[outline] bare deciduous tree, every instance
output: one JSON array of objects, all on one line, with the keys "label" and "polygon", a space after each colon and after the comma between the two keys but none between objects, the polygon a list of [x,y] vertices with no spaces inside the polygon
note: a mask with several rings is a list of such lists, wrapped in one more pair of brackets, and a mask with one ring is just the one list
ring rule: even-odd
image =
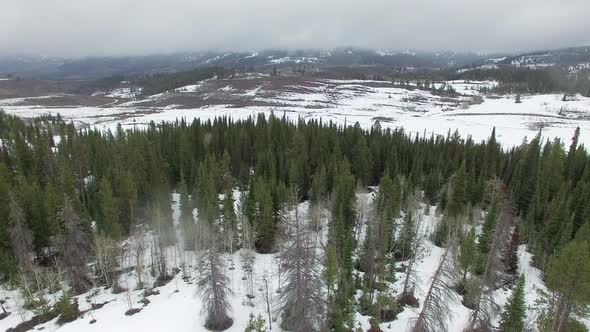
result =
[{"label": "bare deciduous tree", "polygon": [[104,283],[108,287],[114,286],[116,276],[115,275],[115,271],[118,265],[117,260],[119,248],[113,240],[101,234],[96,234],[94,237],[94,250],[95,262],[94,269],[100,283]]}]

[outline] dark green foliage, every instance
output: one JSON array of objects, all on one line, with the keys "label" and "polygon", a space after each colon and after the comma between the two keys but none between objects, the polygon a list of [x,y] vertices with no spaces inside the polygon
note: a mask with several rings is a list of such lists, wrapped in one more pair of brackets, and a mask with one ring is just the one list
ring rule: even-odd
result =
[{"label": "dark green foliage", "polygon": [[267,182],[261,177],[256,179],[253,190],[254,194],[255,208],[253,219],[254,228],[257,234],[255,244],[257,251],[263,253],[268,253],[273,250],[274,242],[274,235],[276,230],[276,226],[274,222],[273,209],[273,200]]},{"label": "dark green foliage", "polygon": [[523,275],[518,280],[517,284],[504,308],[501,318],[499,329],[502,332],[517,332],[524,331],[524,326],[526,315],[526,306],[524,298],[525,292],[524,285],[525,287],[525,280]]},{"label": "dark green foliage", "polygon": [[406,214],[399,239],[398,250],[400,254],[402,260],[406,260],[408,258],[412,255],[412,250],[413,244],[415,240],[416,235],[414,218],[411,211],[408,211]]},{"label": "dark green foliage", "polygon": [[219,79],[225,76],[224,68],[216,67],[210,68],[200,68],[189,71],[173,73],[161,73],[138,78],[133,80],[133,83],[143,87],[142,94],[146,96],[156,94],[161,92],[170,91],[183,86],[197,82],[202,80],[211,78],[217,75]]},{"label": "dark green foliage", "polygon": [[80,314],[77,301],[73,301],[69,296],[64,294],[55,305],[54,308],[55,313],[59,316],[57,323],[61,324],[65,323],[70,322],[78,318]]},{"label": "dark green foliage", "polygon": [[480,254],[483,258],[490,251],[490,247],[493,240],[493,236],[496,228],[497,220],[499,216],[499,196],[500,195],[496,194],[491,204],[488,212],[485,218],[480,235],[479,234],[478,244],[477,246]]},{"label": "dark green foliage", "polygon": [[266,327],[266,323],[260,314],[256,318],[251,312],[249,319],[245,328],[244,332],[265,332],[267,331]]},{"label": "dark green foliage", "polygon": [[[208,121],[180,119],[169,123],[150,123],[145,130],[125,130],[120,127],[113,133],[87,128],[79,130],[56,116],[27,121],[0,112],[0,250],[0,278],[7,278],[19,260],[57,247],[54,242],[64,231],[64,224],[58,217],[64,194],[68,196],[86,234],[90,234],[90,223],[95,220],[98,231],[119,239],[128,234],[134,223],[148,224],[159,234],[172,234],[171,193],[175,187],[181,195],[182,220],[189,220],[193,206],[198,209],[199,222],[225,230],[235,229],[236,217],[232,210],[233,200],[230,194],[236,187],[246,191],[243,209],[249,228],[255,231],[255,246],[261,253],[275,250],[280,217],[290,194],[296,193],[299,201],[310,199],[317,206],[330,201],[331,216],[328,240],[329,255],[324,275],[329,282],[329,326],[336,330],[348,329],[354,300],[353,252],[358,246],[353,235],[358,223],[355,208],[355,190],[360,187],[382,185],[377,198],[376,228],[372,225],[375,253],[381,254],[391,248],[392,219],[399,216],[400,204],[414,193],[424,192],[427,203],[437,204],[444,215],[445,234],[456,227],[473,207],[480,206],[489,210],[477,247],[478,256],[483,257],[489,252],[499,214],[496,198],[501,190],[510,198],[522,223],[517,225],[525,243],[529,243],[538,265],[543,268],[552,256],[554,261],[566,253],[574,238],[580,241],[590,237],[590,159],[576,132],[567,152],[560,141],[544,142],[540,135],[528,143],[509,149],[501,149],[493,131],[489,141],[477,142],[450,132],[446,135],[409,135],[401,129],[384,129],[377,122],[369,131],[356,126],[344,127],[318,120],[290,122],[275,116],[260,115],[239,121],[224,117]],[[521,71],[508,73],[493,72],[507,82],[527,83],[522,93],[545,89],[543,74]],[[165,74],[152,91],[171,88],[183,82]],[[410,227],[405,227],[399,246],[405,252]],[[10,217],[18,220],[19,232],[10,233],[16,223]],[[61,136],[61,143],[54,147],[53,136]],[[499,188],[493,197],[490,183]],[[31,239],[18,238],[28,231]],[[16,251],[15,242],[26,244]]]},{"label": "dark green foliage", "polygon": [[103,177],[100,182],[98,194],[99,213],[99,217],[97,225],[99,230],[112,237],[118,240],[123,234],[123,229],[119,222],[119,212],[117,206],[117,202],[113,195],[111,183],[106,177]]},{"label": "dark green foliage", "polygon": [[476,238],[474,229],[472,229],[464,236],[460,247],[459,256],[457,260],[461,269],[462,275],[462,283],[464,286],[467,279],[467,273],[471,271],[475,268],[478,257],[476,247],[475,238]]},{"label": "dark green foliage", "polygon": [[547,287],[551,290],[569,298],[570,302],[580,305],[585,305],[590,304],[590,278],[583,277],[590,275],[590,246],[588,240],[574,241],[565,246],[558,255],[552,257],[548,266],[546,276]]},{"label": "dark green foliage", "polygon": [[454,176],[451,183],[452,185],[449,194],[448,202],[445,209],[445,217],[456,217],[460,215],[464,212],[465,208],[466,188],[466,167],[464,161],[461,166]]}]

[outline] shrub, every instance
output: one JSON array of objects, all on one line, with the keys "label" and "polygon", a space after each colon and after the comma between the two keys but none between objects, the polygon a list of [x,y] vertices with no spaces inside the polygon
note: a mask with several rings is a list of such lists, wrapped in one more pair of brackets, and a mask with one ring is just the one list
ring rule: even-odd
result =
[{"label": "shrub", "polygon": [[56,304],[55,303],[54,309],[55,313],[59,316],[57,323],[60,324],[70,322],[78,318],[80,314],[77,301],[71,301],[69,296],[64,294]]}]

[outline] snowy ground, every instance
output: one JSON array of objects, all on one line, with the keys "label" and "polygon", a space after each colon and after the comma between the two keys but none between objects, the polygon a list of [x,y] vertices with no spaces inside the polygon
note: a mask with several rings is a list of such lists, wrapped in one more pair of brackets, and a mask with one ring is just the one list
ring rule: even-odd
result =
[{"label": "snowy ground", "polygon": [[[61,326],[56,323],[56,319],[36,327],[37,330],[68,332],[90,331],[165,331],[186,332],[205,331],[203,308],[196,283],[198,254],[184,251],[179,246],[168,248],[166,254],[169,266],[185,266],[182,272],[178,273],[170,283],[158,288],[160,294],[148,297],[150,303],[144,307],[139,302],[142,298],[142,292],[136,290],[137,270],[120,276],[120,285],[130,291],[114,295],[110,289],[100,288],[77,297],[80,310],[89,310],[92,304],[108,302],[104,307],[86,312],[81,318]],[[264,296],[264,279],[269,282],[272,312],[272,331],[280,331],[280,303],[278,293],[282,279],[278,271],[277,254],[254,254],[253,269],[251,275],[243,269],[245,251],[241,250],[231,255],[225,254],[226,269],[230,282],[233,325],[228,332],[242,332],[251,314],[263,316],[268,321]],[[436,215],[436,206],[425,207],[422,203],[415,212],[416,226],[422,249],[422,254],[416,267],[418,274],[415,293],[421,305],[444,250],[434,245],[429,239],[441,217]],[[519,272],[525,276],[526,281],[527,325],[532,327],[538,315],[534,305],[539,289],[546,290],[539,270],[531,266],[531,254],[525,251],[525,245],[519,248]],[[19,292],[0,287],[0,298],[7,298],[6,308],[13,313],[0,322],[0,330],[4,330],[32,317],[32,312],[17,308],[24,303]],[[447,331],[462,331],[469,321],[471,310],[462,305],[460,296],[454,293],[446,304],[452,314],[447,321]],[[410,331],[409,321],[418,315],[421,307],[415,309],[407,307],[391,322],[381,323],[381,329],[386,332]],[[358,195],[357,211],[365,221],[374,193],[362,193]],[[493,297],[497,305],[502,308],[511,293],[510,289],[501,288],[495,291]],[[369,317],[356,313],[353,324],[366,331],[369,327]],[[316,238],[325,244],[329,211],[324,211],[322,221],[323,227]],[[398,295],[403,287],[403,273],[397,272],[397,282],[389,286],[394,293]],[[173,194],[173,218],[178,227],[179,210],[177,194]],[[305,216],[310,205],[306,202],[298,206],[300,215]],[[132,316],[126,316],[125,312],[131,307],[144,309]],[[151,284],[154,280],[147,271],[142,275],[145,284]],[[363,242],[365,227],[361,226],[358,236],[359,243]],[[57,301],[59,294],[45,296],[51,302]],[[134,249],[134,240],[126,240],[129,247]],[[125,265],[131,265],[131,249]],[[149,246],[146,250],[145,262],[149,261]],[[150,232],[142,238],[149,244]],[[476,226],[483,222],[483,214],[481,219],[476,221]],[[246,294],[253,294],[254,298],[249,300]],[[92,325],[90,320],[97,320]],[[188,276],[186,281],[182,276]]]},{"label": "snowy ground", "polygon": [[[131,100],[95,107],[60,107],[34,106],[34,99],[26,98],[27,105],[23,105],[23,98],[0,100],[0,107],[8,113],[30,118],[42,114],[57,114],[82,126],[94,126],[100,129],[114,129],[119,122],[126,128],[141,127],[151,122],[172,121],[182,117],[190,121],[194,118],[211,119],[220,116],[229,116],[235,119],[243,119],[258,113],[285,115],[291,119],[303,118],[307,120],[316,119],[351,125],[357,122],[364,128],[370,128],[378,119],[383,127],[402,127],[411,133],[428,134],[444,134],[458,130],[463,137],[470,135],[477,141],[486,139],[495,126],[498,140],[507,147],[520,144],[526,136],[529,141],[541,128],[544,138],[551,139],[558,137],[568,145],[576,127],[581,127],[580,142],[590,142],[590,98],[575,96],[566,101],[562,101],[562,94],[522,95],[522,103],[515,103],[515,96],[481,96],[479,88],[495,86],[496,82],[452,81],[445,83],[453,86],[460,96],[448,97],[438,96],[428,91],[416,89],[412,90],[395,87],[385,81],[321,80],[300,81],[295,85],[274,89],[265,81],[248,88],[240,88],[238,83],[261,77],[223,81],[207,80],[179,88],[172,92],[155,95],[142,100]],[[202,105],[196,107],[180,103],[191,98]],[[112,95],[122,96],[121,90]]]}]

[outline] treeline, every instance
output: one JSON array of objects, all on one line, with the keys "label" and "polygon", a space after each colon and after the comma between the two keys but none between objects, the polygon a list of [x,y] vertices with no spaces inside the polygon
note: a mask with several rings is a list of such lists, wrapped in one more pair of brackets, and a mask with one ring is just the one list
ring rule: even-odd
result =
[{"label": "treeline", "polygon": [[[453,80],[480,81],[489,80],[498,81],[499,85],[493,88],[480,90],[483,93],[533,93],[560,93],[573,94],[578,93],[584,96],[590,96],[590,75],[588,70],[580,70],[576,72],[571,72],[566,69],[558,67],[536,68],[522,68],[506,66],[502,66],[498,68],[480,68],[470,69],[458,72],[456,69],[403,71],[396,71],[389,76],[393,82],[436,82]],[[374,76],[358,76],[354,78],[369,79]],[[377,75],[376,77],[383,78]]]},{"label": "treeline", "polygon": [[196,82],[215,77],[222,78],[228,73],[223,67],[205,67],[203,68],[198,68],[188,71],[184,71],[172,73],[160,73],[135,77],[131,78],[131,82],[135,85],[143,87],[142,94],[146,96],[155,94],[167,91],[171,91],[177,88],[191,84]]},{"label": "treeline", "polygon": [[475,69],[466,71],[458,75],[458,79],[475,80],[495,80],[500,82],[499,86],[495,87],[492,92],[505,93],[571,93],[569,94],[579,93],[585,96],[590,96],[590,84],[589,71],[584,70],[574,73],[572,73],[565,69],[557,67],[541,68],[523,68],[502,67],[494,69]]},{"label": "treeline", "polygon": [[[51,267],[58,261],[76,293],[90,289],[95,274],[104,282],[113,278],[109,272],[88,271],[86,262],[103,251],[89,251],[90,244],[126,238],[140,223],[158,232],[162,247],[172,243],[171,191],[180,193],[180,219],[185,249],[208,249],[204,279],[204,294],[225,294],[220,253],[248,247],[262,253],[281,251],[285,233],[295,240],[284,257],[289,281],[283,311],[285,328],[300,331],[319,330],[319,321],[332,331],[350,330],[355,310],[372,315],[377,322],[394,319],[401,305],[415,305],[412,263],[419,259],[415,228],[418,202],[435,205],[444,216],[432,239],[446,250],[418,320],[414,324],[416,331],[425,331],[441,322],[441,294],[450,289],[442,280],[456,260],[463,274],[457,280],[467,305],[475,311],[469,326],[474,330],[486,324],[483,307],[486,295],[500,284],[499,275],[517,277],[516,248],[525,242],[535,255],[535,264],[543,269],[552,298],[542,322],[549,330],[565,331],[590,301],[590,285],[584,276],[590,268],[590,157],[578,140],[579,130],[567,150],[559,140],[543,142],[540,134],[528,143],[503,151],[492,133],[487,141],[477,142],[455,134],[422,136],[409,134],[400,129],[382,129],[378,122],[368,131],[357,125],[346,128],[319,120],[291,122],[282,117],[261,115],[237,122],[225,117],[209,121],[151,123],[146,130],[123,130],[120,126],[115,133],[79,128],[52,117],[29,122],[0,113],[0,276],[4,280],[13,279],[33,265]],[[316,250],[309,246],[298,218],[289,221],[284,210],[308,199],[313,211],[329,208],[328,239],[322,273],[300,274],[316,267]],[[208,327],[218,330],[232,324],[223,295],[208,303]],[[395,261],[409,261],[402,294],[390,294],[382,287],[395,280]],[[356,193],[378,185],[375,202],[369,213],[357,205]],[[487,211],[481,235],[466,231],[464,225],[473,223],[480,208]],[[156,266],[162,279],[169,278],[169,268],[155,257]],[[234,210],[234,189],[240,189],[240,211]],[[366,235],[362,241],[358,234],[366,221]],[[321,294],[322,283],[327,289],[326,306]],[[198,208],[198,223],[193,222],[192,209]],[[396,221],[403,213],[404,220],[399,230]],[[518,319],[506,314],[507,325]],[[363,295],[357,304],[355,295],[359,289]]]}]

